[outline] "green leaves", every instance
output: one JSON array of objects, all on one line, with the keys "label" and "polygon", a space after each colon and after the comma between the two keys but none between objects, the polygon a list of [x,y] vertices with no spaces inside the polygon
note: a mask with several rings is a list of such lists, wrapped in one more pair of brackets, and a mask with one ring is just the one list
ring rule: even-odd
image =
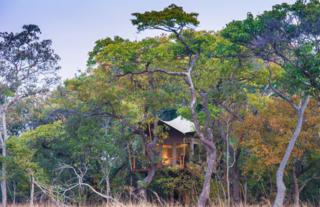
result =
[{"label": "green leaves", "polygon": [[235,21],[230,24],[220,33],[226,38],[237,44],[240,44],[249,49],[253,55],[266,61],[275,63],[282,67],[285,72],[283,82],[283,89],[295,88],[287,91],[291,94],[296,93],[306,93],[314,95],[318,94],[320,90],[320,83],[319,79],[320,75],[320,65],[319,56],[320,52],[318,39],[320,35],[319,19],[320,17],[320,1],[298,1],[292,5],[284,4],[274,6],[273,9],[255,17],[248,15],[247,19],[240,21]]},{"label": "green leaves", "polygon": [[0,32],[0,61],[1,63],[0,68],[1,84],[11,90],[9,96],[14,96],[13,93],[19,93],[19,95],[28,96],[43,90],[47,89],[59,80],[57,72],[60,68],[58,65],[59,57],[52,48],[52,40],[40,40],[40,28],[36,25],[24,25],[21,31],[16,33]]},{"label": "green leaves", "polygon": [[[222,110],[218,107],[212,104],[209,104],[208,108],[210,113],[210,118],[213,120],[217,118],[221,111]],[[188,118],[186,119],[192,120],[190,108],[188,107],[180,107],[177,111],[177,113],[183,117]],[[203,125],[204,125],[206,119],[206,115],[204,111],[203,112],[203,107],[200,105],[198,105],[197,109],[197,113],[199,120],[202,126]]]},{"label": "green leaves", "polygon": [[17,169],[25,174],[25,175],[30,176],[30,173],[38,179],[36,180],[47,180],[47,176],[45,166],[41,164],[43,160],[41,161],[38,160],[39,153],[41,153],[41,149],[38,144],[41,143],[47,147],[53,147],[48,143],[51,143],[54,138],[62,136],[62,122],[55,122],[55,123],[44,125],[23,134],[19,137],[12,137],[7,141],[7,145],[9,154],[8,160],[10,169],[8,170],[17,171]]},{"label": "green leaves", "polygon": [[178,6],[174,4],[172,4],[161,11],[153,11],[142,13],[135,13],[131,14],[136,18],[132,20],[132,24],[136,26],[139,31],[142,31],[148,29],[158,29],[170,32],[176,31],[177,32],[181,31],[185,27],[192,26],[196,26],[200,23],[197,19],[198,13],[188,13],[183,10],[183,8]]},{"label": "green leaves", "polygon": [[95,43],[95,45],[92,51],[89,52],[89,57],[87,63],[87,64],[89,67],[94,65],[97,64],[97,55],[106,47],[110,44],[116,43],[117,42],[121,42],[126,41],[120,37],[117,36],[113,38],[113,39],[108,37],[104,39],[97,40]]}]

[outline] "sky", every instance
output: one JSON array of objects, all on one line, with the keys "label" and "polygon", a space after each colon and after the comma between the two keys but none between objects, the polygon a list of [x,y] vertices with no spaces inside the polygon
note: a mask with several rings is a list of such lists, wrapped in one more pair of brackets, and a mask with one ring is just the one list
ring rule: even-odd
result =
[{"label": "sky", "polygon": [[227,23],[233,20],[244,19],[249,11],[254,14],[261,14],[263,11],[271,9],[273,5],[281,3],[293,3],[295,0],[170,0],[64,0],[0,0],[0,31],[15,32],[19,32],[24,24],[35,24],[39,26],[42,32],[41,38],[50,39],[53,41],[53,47],[58,55],[61,57],[60,63],[61,69],[60,74],[63,79],[73,78],[78,70],[85,70],[88,53],[94,46],[96,40],[107,37],[119,36],[133,40],[138,40],[148,36],[153,36],[159,33],[152,31],[137,33],[136,28],[130,23],[132,18],[131,14],[135,12],[142,12],[150,10],[160,10],[172,3],[183,7],[186,11],[199,13],[200,29],[215,31],[222,29]]}]

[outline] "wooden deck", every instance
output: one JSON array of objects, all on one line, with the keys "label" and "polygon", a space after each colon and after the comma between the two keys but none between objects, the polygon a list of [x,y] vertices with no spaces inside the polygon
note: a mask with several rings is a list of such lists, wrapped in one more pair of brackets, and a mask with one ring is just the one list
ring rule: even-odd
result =
[{"label": "wooden deck", "polygon": [[[168,167],[177,167],[182,169],[186,167],[185,164],[185,157],[181,157],[176,164],[168,164],[160,163],[157,165],[157,169],[162,169]],[[137,167],[137,162],[136,158],[132,158],[131,163],[131,168],[130,166],[131,172],[137,173],[141,172],[142,173],[149,172],[147,171],[151,168],[145,167]]]}]

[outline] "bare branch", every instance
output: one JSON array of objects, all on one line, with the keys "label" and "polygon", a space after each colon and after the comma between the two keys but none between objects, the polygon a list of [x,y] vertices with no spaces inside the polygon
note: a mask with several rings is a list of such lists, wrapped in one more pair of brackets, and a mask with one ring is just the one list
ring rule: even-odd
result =
[{"label": "bare branch", "polygon": [[63,195],[64,195],[69,191],[77,187],[82,186],[88,187],[90,190],[99,196],[106,199],[111,200],[114,202],[115,202],[121,206],[125,206],[122,204],[117,200],[110,196],[104,194],[98,191],[89,184],[82,181],[87,172],[87,168],[85,165],[85,170],[83,171],[80,169],[79,169],[67,164],[63,164],[57,169],[63,170],[68,169],[72,170],[77,177],[78,178],[78,182],[65,189],[64,188]]}]

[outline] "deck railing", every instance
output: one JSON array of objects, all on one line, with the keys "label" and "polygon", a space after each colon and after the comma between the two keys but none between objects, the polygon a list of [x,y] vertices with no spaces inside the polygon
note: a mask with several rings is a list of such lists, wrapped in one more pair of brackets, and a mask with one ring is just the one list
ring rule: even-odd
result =
[{"label": "deck railing", "polygon": [[[174,162],[174,158],[163,158],[161,162],[157,164],[157,168],[160,169],[166,167],[172,167],[174,166],[180,168],[184,168],[185,166],[185,160],[186,156],[184,155],[182,155],[177,158],[175,164]],[[138,167],[137,166],[137,161],[136,157],[132,157],[130,163],[131,163],[130,168],[132,172],[144,172],[148,171],[149,168],[144,166]]]}]

